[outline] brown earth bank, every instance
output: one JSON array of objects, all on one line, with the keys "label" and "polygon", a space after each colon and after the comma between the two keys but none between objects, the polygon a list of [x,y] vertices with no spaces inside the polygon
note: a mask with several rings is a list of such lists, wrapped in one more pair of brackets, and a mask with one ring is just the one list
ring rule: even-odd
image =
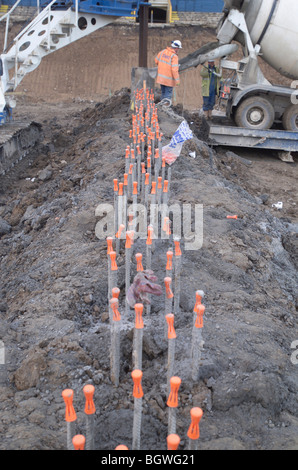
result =
[{"label": "brown earth bank", "polygon": [[[0,246],[1,268],[0,335],[5,347],[6,359],[1,368],[1,450],[58,450],[66,448],[65,408],[61,393],[64,388],[74,389],[74,405],[77,413],[76,432],[86,434],[83,387],[87,382],[95,385],[95,449],[111,450],[121,443],[132,449],[134,403],[132,392],[134,313],[124,314],[125,271],[125,249],[122,241],[117,262],[122,320],[120,354],[120,379],[118,388],[112,383],[110,365],[111,335],[108,310],[107,240],[96,237],[95,228],[100,219],[95,210],[102,203],[114,203],[113,178],[123,179],[126,146],[131,144],[129,134],[132,124],[130,101],[130,68],[135,65],[137,32],[121,25],[100,31],[92,41],[70,46],[83,49],[80,62],[74,51],[57,52],[21,83],[27,93],[19,96],[14,118],[40,121],[44,134],[42,142],[8,173],[0,178]],[[297,340],[297,157],[292,164],[283,162],[272,152],[248,152],[212,147],[202,138],[202,129],[206,124],[193,109],[200,107],[198,73],[196,68],[184,80],[193,80],[193,88],[198,94],[193,102],[190,84],[177,92],[177,105],[171,113],[159,108],[158,119],[163,134],[162,144],[167,145],[184,116],[195,136],[184,143],[181,154],[171,167],[170,204],[203,204],[203,243],[200,249],[188,250],[182,239],[182,259],[180,313],[175,316],[176,341],[174,374],[181,378],[176,430],[181,439],[179,449],[187,449],[191,407],[199,407],[203,410],[198,448],[204,450],[293,450],[298,448],[297,364],[293,342]],[[164,297],[152,296],[151,314],[144,314],[143,357],[143,406],[140,449],[145,450],[164,450],[168,433],[167,378],[168,344],[164,337]],[[203,290],[205,310],[199,378],[191,378],[191,349],[195,295],[196,290]],[[191,28],[156,28],[155,37],[150,29],[149,42],[153,56],[174,32],[193,52]],[[166,254],[172,240],[157,239],[152,257],[152,267],[161,286],[165,276]],[[107,90],[98,85],[100,63],[85,57],[96,41],[106,45],[92,55],[107,54],[101,76],[106,75]],[[136,274],[135,253],[147,253],[143,239],[136,239],[133,249],[131,276]],[[198,47],[209,40],[214,32],[198,28]],[[279,211],[271,205],[283,201],[283,208]],[[114,51],[121,55],[113,60]],[[227,219],[235,213],[238,219]]]}]

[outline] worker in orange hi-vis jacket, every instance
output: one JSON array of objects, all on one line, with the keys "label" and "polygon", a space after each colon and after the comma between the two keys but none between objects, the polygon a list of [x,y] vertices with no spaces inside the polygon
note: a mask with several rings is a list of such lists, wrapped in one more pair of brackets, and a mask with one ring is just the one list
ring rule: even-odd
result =
[{"label": "worker in orange hi-vis jacket", "polygon": [[155,59],[155,62],[158,66],[156,82],[161,85],[161,100],[166,98],[170,100],[172,99],[173,89],[176,85],[177,87],[180,83],[179,71],[178,54],[178,50],[183,48],[179,40],[175,40],[167,48],[159,52]]}]

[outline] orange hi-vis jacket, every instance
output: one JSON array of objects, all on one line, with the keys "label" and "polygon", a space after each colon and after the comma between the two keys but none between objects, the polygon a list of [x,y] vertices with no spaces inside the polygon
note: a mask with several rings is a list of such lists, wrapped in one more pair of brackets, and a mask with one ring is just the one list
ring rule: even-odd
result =
[{"label": "orange hi-vis jacket", "polygon": [[159,52],[155,59],[155,63],[157,64],[158,68],[157,74],[156,83],[167,86],[174,87],[180,83],[179,72],[178,56],[175,52],[175,50],[171,47],[167,47],[167,48]]}]

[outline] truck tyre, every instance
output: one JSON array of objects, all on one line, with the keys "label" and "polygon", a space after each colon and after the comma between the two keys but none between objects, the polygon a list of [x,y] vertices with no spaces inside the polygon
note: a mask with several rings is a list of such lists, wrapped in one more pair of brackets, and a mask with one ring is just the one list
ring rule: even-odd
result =
[{"label": "truck tyre", "polygon": [[283,115],[282,120],[283,126],[285,130],[298,132],[298,105],[293,104],[288,107],[285,111]]},{"label": "truck tyre", "polygon": [[266,129],[270,129],[274,121],[275,115],[274,109],[271,103],[267,99],[260,97],[256,96],[254,97],[250,97],[244,100],[239,106],[236,110],[235,115],[235,122],[238,127],[242,127],[247,128],[261,130]]}]

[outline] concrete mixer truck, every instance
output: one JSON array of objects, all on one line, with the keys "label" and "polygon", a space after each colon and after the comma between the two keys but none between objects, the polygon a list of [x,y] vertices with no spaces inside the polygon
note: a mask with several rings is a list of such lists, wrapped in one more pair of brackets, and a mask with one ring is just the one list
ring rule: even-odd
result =
[{"label": "concrete mixer truck", "polygon": [[[281,121],[284,129],[291,131],[298,131],[298,102],[294,88],[298,83],[298,0],[225,0],[225,13],[217,32],[217,37],[220,46],[235,41],[243,47],[244,55],[242,59],[236,62],[222,60],[221,64],[223,68],[232,69],[235,73],[230,86],[231,90],[227,108],[227,114],[233,117],[237,126],[254,129],[270,129],[275,121]],[[258,63],[259,55],[272,67],[286,77],[292,79],[293,88],[273,85],[263,74]]]},{"label": "concrete mixer truck", "polygon": [[[207,44],[202,48],[181,61],[181,72],[191,66],[196,66],[210,59],[220,59],[221,69],[231,71],[228,86],[226,105],[226,117],[230,118],[232,125],[220,125],[211,124],[209,136],[211,141],[216,145],[228,145],[266,148],[284,150],[288,152],[298,151],[298,96],[296,88],[298,84],[298,0],[224,0],[223,16],[217,29],[217,41]],[[258,61],[259,55],[268,64],[285,77],[291,79],[289,86],[280,86],[272,84],[263,74]],[[242,47],[243,55],[240,60],[233,61],[229,58],[235,51],[237,44]]]}]

